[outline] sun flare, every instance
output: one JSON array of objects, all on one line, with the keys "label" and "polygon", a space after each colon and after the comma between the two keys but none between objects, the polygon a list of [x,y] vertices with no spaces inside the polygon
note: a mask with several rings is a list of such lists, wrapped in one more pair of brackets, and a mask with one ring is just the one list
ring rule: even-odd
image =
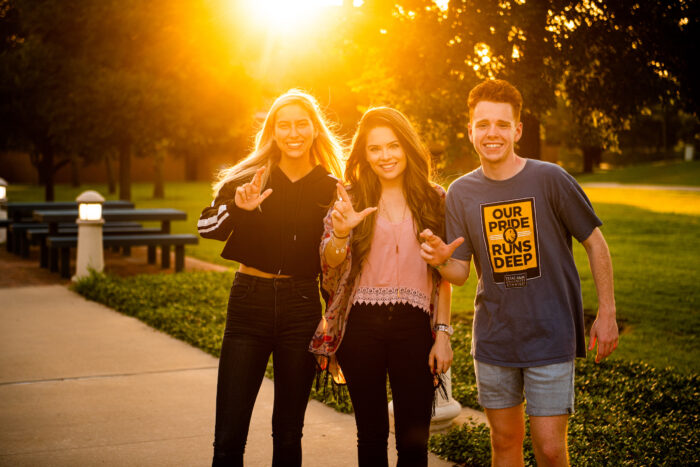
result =
[{"label": "sun flare", "polygon": [[309,27],[330,7],[342,7],[342,0],[246,0],[246,16],[253,22],[274,32],[281,33],[288,33],[303,30]]}]

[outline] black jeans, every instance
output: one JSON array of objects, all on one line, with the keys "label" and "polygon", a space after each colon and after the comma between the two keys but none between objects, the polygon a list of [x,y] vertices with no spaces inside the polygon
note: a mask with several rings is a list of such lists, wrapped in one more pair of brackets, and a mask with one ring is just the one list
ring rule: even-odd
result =
[{"label": "black jeans", "polygon": [[399,467],[412,466],[427,466],[427,445],[434,392],[433,378],[428,363],[428,357],[433,341],[428,314],[417,308],[403,304],[391,305],[354,305],[350,314],[344,339],[336,354],[345,376],[353,405],[358,433],[358,464],[362,467],[387,466],[387,443],[389,431],[386,379],[388,373],[393,399],[396,442]]},{"label": "black jeans", "polygon": [[216,417],[213,466],[241,466],[252,412],[270,354],[273,354],[274,376],[274,401],[272,421],[273,451],[273,466],[301,466],[301,441],[304,416],[315,371],[315,360],[307,348],[321,317],[318,283],[316,279],[266,279],[237,273],[231,291],[219,365],[216,407]]}]

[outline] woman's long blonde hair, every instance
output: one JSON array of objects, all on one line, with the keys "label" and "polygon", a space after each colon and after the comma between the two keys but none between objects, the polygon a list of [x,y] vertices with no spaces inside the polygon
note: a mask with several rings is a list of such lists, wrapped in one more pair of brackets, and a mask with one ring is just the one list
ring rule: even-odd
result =
[{"label": "woman's long blonde hair", "polygon": [[340,179],[342,175],[342,147],[333,131],[327,122],[316,99],[306,92],[296,89],[291,89],[277,98],[272,105],[263,123],[261,130],[256,134],[254,150],[246,157],[231,167],[220,171],[218,180],[212,185],[215,197],[224,185],[233,181],[250,181],[257,170],[265,165],[266,169],[263,179],[263,189],[266,185],[272,168],[278,165],[281,157],[281,153],[274,139],[274,129],[277,112],[286,105],[295,104],[300,106],[309,114],[316,134],[310,150],[312,161],[321,165],[330,173]]},{"label": "woman's long blonde hair", "polygon": [[[352,147],[346,164],[345,179],[349,186],[353,205],[358,212],[368,207],[377,206],[382,193],[381,183],[378,177],[373,171],[367,160],[366,147],[367,136],[370,130],[379,127],[389,127],[396,135],[407,158],[407,163],[403,178],[403,192],[417,228],[416,236],[427,227],[444,239],[444,199],[435,189],[431,180],[432,167],[430,154],[406,116],[397,110],[386,107],[370,108],[362,117],[352,141]],[[352,242],[353,260],[350,277],[356,278],[370,249],[377,214],[366,217],[354,230]]]}]

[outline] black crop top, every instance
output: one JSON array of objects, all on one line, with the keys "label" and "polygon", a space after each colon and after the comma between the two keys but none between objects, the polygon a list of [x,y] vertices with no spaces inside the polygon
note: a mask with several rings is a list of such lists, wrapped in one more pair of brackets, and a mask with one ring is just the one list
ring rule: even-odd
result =
[{"label": "black crop top", "polygon": [[268,273],[304,277],[316,277],[320,272],[319,246],[323,232],[323,220],[335,195],[337,179],[328,173],[322,166],[318,165],[302,178],[292,183],[278,166],[273,169],[265,189],[272,188],[273,192],[261,205],[261,209],[249,211],[238,208],[234,202],[235,190],[238,184],[230,183],[224,185],[211,205],[203,210],[198,222],[198,231],[203,238],[227,241],[220,256]]}]

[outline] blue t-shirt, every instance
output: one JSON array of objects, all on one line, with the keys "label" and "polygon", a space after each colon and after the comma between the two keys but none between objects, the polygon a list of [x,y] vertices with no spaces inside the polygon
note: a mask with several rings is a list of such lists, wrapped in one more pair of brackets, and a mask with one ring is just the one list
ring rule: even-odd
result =
[{"label": "blue t-shirt", "polygon": [[446,201],[446,230],[448,243],[461,236],[466,240],[454,252],[453,259],[474,261],[478,277],[473,330],[472,355],[477,360],[500,366],[521,367],[539,366],[568,361],[576,357],[585,357],[583,309],[579,278],[572,254],[572,235],[580,242],[585,240],[601,222],[596,215],[589,200],[575,179],[555,164],[528,159],[521,172],[506,180],[493,180],[486,177],[480,168],[457,179],[449,188]]}]

